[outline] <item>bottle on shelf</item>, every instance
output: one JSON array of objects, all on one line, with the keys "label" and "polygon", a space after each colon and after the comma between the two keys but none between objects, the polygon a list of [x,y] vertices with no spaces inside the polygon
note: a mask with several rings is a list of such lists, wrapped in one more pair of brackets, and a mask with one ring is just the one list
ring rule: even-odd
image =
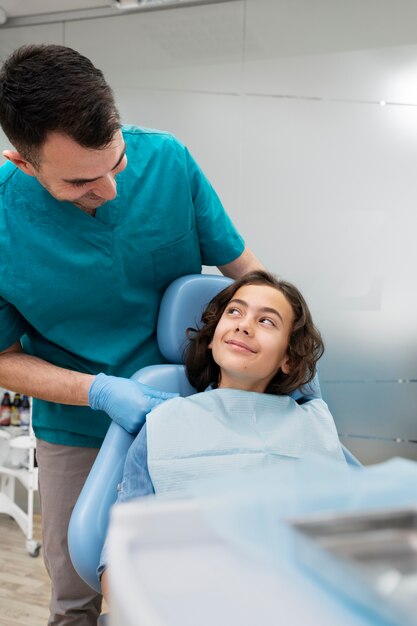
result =
[{"label": "bottle on shelf", "polygon": [[0,426],[9,426],[11,421],[11,407],[12,405],[10,397],[10,392],[4,392],[0,408]]},{"label": "bottle on shelf", "polygon": [[20,410],[22,402],[20,393],[16,392],[14,396],[14,399],[11,408],[11,416],[10,425],[15,426],[20,426]]},{"label": "bottle on shelf", "polygon": [[30,401],[28,396],[27,395],[23,395],[20,410],[20,425],[21,427],[25,427],[29,426],[30,418]]}]

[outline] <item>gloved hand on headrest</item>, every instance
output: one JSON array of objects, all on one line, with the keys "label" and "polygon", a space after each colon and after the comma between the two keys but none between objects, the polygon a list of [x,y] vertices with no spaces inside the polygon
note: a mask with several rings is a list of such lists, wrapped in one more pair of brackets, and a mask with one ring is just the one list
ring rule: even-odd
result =
[{"label": "gloved hand on headrest", "polygon": [[147,414],[159,404],[168,399],[178,396],[179,394],[160,391],[134,380],[121,377],[109,376],[101,372],[94,379],[90,387],[88,397],[90,407],[95,410],[102,410],[127,431],[131,433],[137,433],[143,425]]}]

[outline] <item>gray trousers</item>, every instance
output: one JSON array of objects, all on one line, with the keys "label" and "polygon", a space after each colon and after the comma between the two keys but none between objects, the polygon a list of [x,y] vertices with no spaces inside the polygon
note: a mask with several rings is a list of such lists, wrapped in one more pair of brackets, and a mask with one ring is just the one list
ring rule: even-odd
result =
[{"label": "gray trousers", "polygon": [[93,591],[78,575],[72,565],[67,545],[67,532],[70,517],[76,501],[99,449],[94,449],[51,444],[38,439],[36,443],[36,452],[39,470],[39,488],[42,522],[42,536],[44,561],[51,580],[51,600],[48,626],[96,626],[101,609],[102,596]]}]

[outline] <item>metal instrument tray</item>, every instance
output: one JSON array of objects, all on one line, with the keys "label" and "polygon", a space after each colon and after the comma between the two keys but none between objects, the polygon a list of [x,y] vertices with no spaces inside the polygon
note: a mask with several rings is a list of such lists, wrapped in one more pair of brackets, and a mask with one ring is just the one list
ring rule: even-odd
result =
[{"label": "metal instrument tray", "polygon": [[387,509],[363,513],[323,515],[289,521],[291,525],[296,531],[296,557],[332,586],[355,601],[399,624],[417,626],[417,508],[415,509]]}]

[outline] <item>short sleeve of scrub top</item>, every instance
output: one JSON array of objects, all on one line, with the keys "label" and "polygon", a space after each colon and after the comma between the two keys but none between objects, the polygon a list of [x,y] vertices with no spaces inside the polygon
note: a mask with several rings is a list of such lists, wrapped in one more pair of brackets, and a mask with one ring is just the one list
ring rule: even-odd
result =
[{"label": "short sleeve of scrub top", "polygon": [[[243,239],[238,235],[228,215],[225,211],[217,194],[205,175],[195,161],[186,147],[184,147],[189,183],[196,215],[198,233],[202,258],[205,265],[224,265],[236,259],[236,249],[241,254],[244,249]],[[230,250],[225,250],[224,239],[225,232],[229,233],[234,245],[232,256]],[[224,249],[223,257],[219,259],[219,252]]]},{"label": "short sleeve of scrub top", "polygon": [[5,350],[15,343],[19,341],[22,336],[26,331],[28,326],[25,320],[18,312],[13,305],[10,304],[0,297],[0,351]]}]

